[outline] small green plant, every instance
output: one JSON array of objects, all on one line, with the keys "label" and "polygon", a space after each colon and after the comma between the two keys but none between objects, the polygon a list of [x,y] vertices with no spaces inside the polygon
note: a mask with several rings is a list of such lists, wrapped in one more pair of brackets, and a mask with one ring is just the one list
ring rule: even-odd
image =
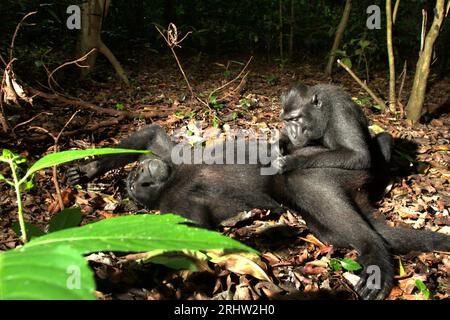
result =
[{"label": "small green plant", "polygon": [[372,108],[379,111],[381,110],[381,106],[372,104],[372,99],[369,97],[361,97],[363,98],[352,97],[352,100],[357,104],[362,107],[367,107]]},{"label": "small green plant", "polygon": [[430,292],[429,290],[423,282],[422,280],[418,279],[417,279],[415,283],[416,286],[420,291],[423,295],[426,300],[429,300],[430,298]]},{"label": "small green plant", "polygon": [[353,260],[348,258],[342,259],[332,258],[329,263],[331,268],[334,272],[344,269],[348,271],[356,271],[362,269],[362,267],[360,264]]},{"label": "small green plant", "polygon": [[341,62],[350,68],[352,68],[352,61],[356,61],[356,65],[357,69],[362,69],[363,64],[366,75],[366,79],[369,79],[369,62],[368,58],[377,50],[376,42],[368,39],[366,34],[362,34],[362,35],[356,38],[352,39],[348,42],[343,45],[342,50],[336,50],[336,56],[341,59]]},{"label": "small green plant", "polygon": [[214,109],[218,111],[222,110],[225,106],[224,104],[217,101],[217,97],[213,95],[209,97],[209,105]]},{"label": "small green plant", "polygon": [[183,111],[179,111],[181,112],[176,112],[175,115],[176,116],[182,119],[191,119],[195,117],[196,116],[196,112],[194,111],[187,112]]},{"label": "small green plant", "polygon": [[223,73],[224,78],[231,78],[232,73],[231,71],[227,69],[227,71],[226,69]]},{"label": "small green plant", "polygon": [[115,105],[115,109],[119,111],[123,111],[125,109],[124,104],[120,103],[116,103]]},{"label": "small green plant", "polygon": [[252,100],[248,98],[242,98],[244,99],[240,99],[239,102],[240,106],[246,108],[246,109],[250,109],[252,106]]},{"label": "small green plant", "polygon": [[218,128],[218,120],[216,114],[214,112],[212,125],[214,128]]},{"label": "small green plant", "polygon": [[273,86],[279,82],[278,76],[277,78],[274,74],[269,74],[265,76],[265,81],[268,85]]},{"label": "small green plant", "polygon": [[277,59],[273,59],[277,62],[279,68],[282,70],[286,67],[289,60],[290,59],[284,58],[275,58]]},{"label": "small green plant", "polygon": [[25,243],[28,241],[25,222],[23,217],[22,194],[22,190],[29,190],[33,185],[33,177],[34,173],[40,170],[64,163],[90,156],[106,154],[123,153],[149,153],[150,151],[146,150],[142,151],[136,150],[109,148],[104,148],[102,149],[75,150],[53,153],[45,156],[39,160],[32,166],[21,176],[19,174],[22,172],[21,168],[27,164],[27,160],[23,157],[12,152],[10,150],[4,149],[0,157],[0,161],[8,164],[11,170],[11,178],[9,179],[0,174],[0,182],[4,182],[14,188],[16,194],[18,211],[18,218],[21,234],[21,240]]}]

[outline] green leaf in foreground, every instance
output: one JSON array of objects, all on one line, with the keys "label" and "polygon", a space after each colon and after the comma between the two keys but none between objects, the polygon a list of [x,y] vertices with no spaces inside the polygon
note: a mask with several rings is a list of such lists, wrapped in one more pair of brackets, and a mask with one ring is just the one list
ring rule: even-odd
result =
[{"label": "green leaf in foreground", "polygon": [[230,238],[213,231],[191,227],[181,223],[190,221],[177,215],[166,214],[164,215],[148,215],[126,216],[112,218],[79,227],[59,231],[40,237],[29,242],[26,246],[31,247],[50,245],[67,244],[80,253],[85,254],[93,252],[108,251],[141,252],[159,249],[177,251],[185,249],[194,250],[221,249],[230,249],[256,252],[254,250]]},{"label": "green leaf in foreground", "polygon": [[48,233],[53,232],[69,228],[78,226],[82,219],[81,209],[74,207],[70,208],[67,208],[57,214],[53,216],[49,223],[49,228]]},{"label": "green leaf in foreground", "polygon": [[28,175],[33,173],[39,170],[64,163],[80,159],[91,156],[100,155],[110,154],[125,153],[152,153],[148,150],[137,150],[114,148],[100,148],[98,149],[76,150],[63,151],[55,153],[49,154],[38,160],[28,171]]},{"label": "green leaf in foreground", "polygon": [[76,251],[67,246],[54,246],[29,248],[25,247],[13,250],[0,254],[0,300],[11,299],[61,299],[65,300],[74,299],[95,299],[94,295],[95,283],[93,274],[84,258]]}]

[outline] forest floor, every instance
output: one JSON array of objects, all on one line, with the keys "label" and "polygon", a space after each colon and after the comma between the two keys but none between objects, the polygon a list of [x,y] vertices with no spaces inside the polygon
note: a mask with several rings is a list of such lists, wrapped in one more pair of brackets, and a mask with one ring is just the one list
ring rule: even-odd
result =
[{"label": "forest floor", "polygon": [[[356,257],[356,252],[328,246],[310,234],[300,213],[287,212],[279,216],[255,208],[251,219],[225,228],[223,232],[259,250],[262,256],[251,263],[246,256],[235,257],[229,264],[199,263],[199,271],[176,271],[154,264],[143,266],[135,263],[136,255],[95,254],[88,257],[98,280],[98,299],[221,299],[356,298],[349,284],[356,278],[350,272],[343,270],[334,271],[330,267],[330,258]],[[80,111],[64,130],[70,133],[60,139],[59,148],[63,150],[110,146],[148,123],[159,123],[171,134],[178,128],[187,137],[189,132],[201,136],[214,126],[247,129],[268,129],[280,127],[280,93],[293,83],[315,84],[324,81],[321,70],[313,63],[294,64],[282,68],[255,58],[247,69],[251,71],[236,92],[229,89],[239,85],[237,80],[218,94],[218,100],[226,94],[226,99],[211,104],[211,109],[189,98],[189,90],[171,57],[142,60],[130,77],[130,87],[123,86],[110,76],[73,86],[67,83],[60,83],[71,95],[93,104],[100,109],[109,108],[120,111],[139,111],[151,116],[124,119],[115,124],[110,115],[87,109]],[[367,94],[341,69],[333,81],[344,87],[362,107],[373,127],[384,129],[397,139],[392,166],[392,181],[378,207],[390,225],[431,230],[450,234],[449,114],[436,112],[423,123],[414,126],[392,115],[385,115],[370,107],[372,102]],[[42,129],[57,135],[76,110],[77,106],[61,105],[36,98],[33,107],[5,110],[11,125],[16,127],[13,133],[0,136],[0,144],[27,157],[33,161],[52,150],[53,141]],[[433,299],[450,299],[450,257],[447,253],[435,252],[394,257],[397,277],[389,299],[425,299],[416,285],[417,280],[423,280]],[[124,179],[133,166],[127,166],[95,181],[86,188],[78,189],[60,183],[65,206],[77,205],[84,215],[83,224],[110,217],[133,213],[125,203],[127,198]],[[190,59],[183,61],[195,93],[204,100],[211,91],[237,76],[246,60],[230,61],[225,58],[205,61]],[[26,193],[24,200],[25,220],[45,229],[50,218],[59,211],[51,170],[37,172],[36,188]],[[10,225],[18,218],[13,191],[0,183],[0,250],[12,249],[21,243]],[[426,107],[433,112],[449,105],[449,77],[435,82],[427,94]],[[377,74],[370,81],[370,87],[385,98],[387,83],[385,74]],[[401,100],[405,105],[412,80],[407,77]],[[271,228],[278,225],[292,227],[285,229]],[[64,166],[58,175],[63,182]],[[0,167],[0,173],[6,174],[6,167]],[[19,74],[20,79],[26,82],[25,76]]]}]

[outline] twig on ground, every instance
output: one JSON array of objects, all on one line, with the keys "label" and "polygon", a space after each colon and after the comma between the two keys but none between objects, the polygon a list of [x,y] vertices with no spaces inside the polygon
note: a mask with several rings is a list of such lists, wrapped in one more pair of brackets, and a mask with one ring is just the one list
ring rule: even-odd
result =
[{"label": "twig on ground", "polygon": [[12,132],[13,132],[19,127],[27,124],[31,122],[40,116],[44,114],[47,115],[53,115],[52,113],[46,112],[41,112],[39,113],[28,120],[25,121],[16,125],[12,128]]}]

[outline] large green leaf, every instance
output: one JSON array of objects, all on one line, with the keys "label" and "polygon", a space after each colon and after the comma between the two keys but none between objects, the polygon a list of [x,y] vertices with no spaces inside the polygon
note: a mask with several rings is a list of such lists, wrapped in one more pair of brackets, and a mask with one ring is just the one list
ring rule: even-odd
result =
[{"label": "large green leaf", "polygon": [[27,174],[29,175],[37,171],[45,168],[72,161],[85,158],[90,156],[110,154],[125,153],[152,153],[148,150],[137,150],[114,148],[100,148],[98,149],[76,150],[65,151],[49,154],[38,160],[29,170]]},{"label": "large green leaf", "polygon": [[25,246],[30,247],[49,245],[67,244],[82,254],[101,251],[116,251],[135,252],[148,251],[157,249],[174,251],[186,249],[195,250],[218,249],[232,249],[250,251],[254,250],[234,240],[219,233],[202,229],[194,228],[181,223],[190,221],[177,215],[166,214],[164,215],[147,215],[125,216],[107,219],[80,227],[58,231],[32,240]]},{"label": "large green leaf", "polygon": [[95,283],[93,274],[84,258],[75,250],[65,245],[59,246],[25,247],[13,250],[0,254],[0,299],[62,299],[66,300],[73,299],[95,299],[94,295]]}]

